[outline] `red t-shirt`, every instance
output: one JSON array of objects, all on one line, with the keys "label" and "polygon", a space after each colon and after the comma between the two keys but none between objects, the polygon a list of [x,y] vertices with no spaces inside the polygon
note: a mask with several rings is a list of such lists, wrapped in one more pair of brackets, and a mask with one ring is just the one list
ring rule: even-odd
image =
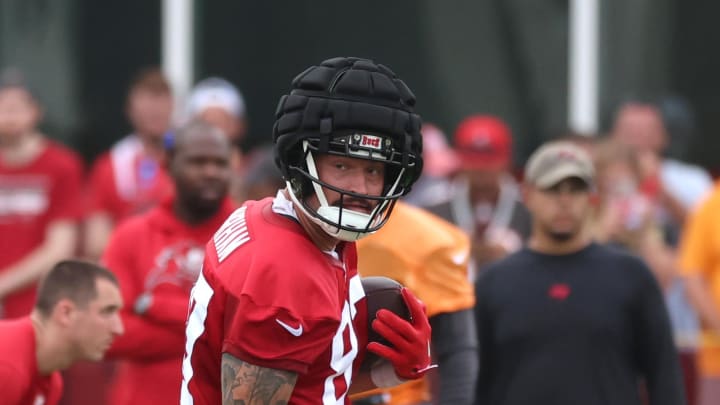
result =
[{"label": "red t-shirt", "polygon": [[[0,157],[0,245],[2,249],[0,256],[0,272],[24,258],[43,243],[48,225],[59,220],[79,220],[81,213],[80,201],[79,197],[82,185],[83,170],[81,160],[74,152],[55,142],[46,139],[44,149],[37,157],[27,164],[20,167],[8,166]],[[35,299],[35,285],[6,296],[2,301],[4,318],[15,318],[28,315],[33,307]]]},{"label": "red t-shirt", "polygon": [[[199,274],[203,262],[204,246],[216,230],[232,212],[234,208],[230,199],[224,201],[219,211],[210,219],[200,224],[190,225],[179,220],[172,211],[172,198],[144,214],[131,218],[121,224],[113,234],[103,257],[103,263],[117,275],[125,304],[121,314],[125,328],[125,334],[117,338],[107,356],[123,360],[119,365],[111,392],[111,404],[153,405],[179,402],[182,357],[184,352],[185,322],[187,315],[190,291]],[[133,308],[136,301],[145,293],[152,297],[151,304],[142,315],[136,314]]]},{"label": "red t-shirt", "polygon": [[87,198],[87,210],[89,214],[100,213],[109,214],[116,223],[129,216],[147,211],[172,193],[173,187],[172,181],[160,162],[145,153],[141,142],[137,136],[130,135],[117,142],[110,150],[99,157],[93,166],[90,176]]},{"label": "red t-shirt", "polygon": [[0,321],[0,402],[7,405],[54,405],[59,402],[62,392],[62,379],[60,373],[56,371],[48,375],[39,375],[37,367],[35,336],[34,328],[29,316],[16,319]]},{"label": "red t-shirt", "polygon": [[354,242],[338,246],[339,260],[318,249],[294,220],[274,211],[271,197],[260,201],[250,201],[232,214],[207,246],[204,267],[192,293],[187,329],[187,349],[183,365],[183,382],[180,404],[221,404],[221,355],[226,353],[258,366],[292,371],[299,374],[289,404],[350,403],[346,395],[353,373],[357,371],[359,347],[366,346],[357,333],[359,325],[365,329],[364,306],[357,303],[365,296],[357,272],[357,259]]}]

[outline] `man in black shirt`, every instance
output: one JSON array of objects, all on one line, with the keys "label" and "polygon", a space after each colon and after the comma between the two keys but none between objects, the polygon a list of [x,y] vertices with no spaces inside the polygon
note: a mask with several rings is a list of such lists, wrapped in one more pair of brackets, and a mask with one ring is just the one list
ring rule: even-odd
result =
[{"label": "man in black shirt", "polygon": [[528,247],[484,269],[476,285],[476,313],[480,347],[480,369],[476,405],[622,405],[641,404],[639,382],[644,380],[650,405],[673,405],[684,404],[681,374],[661,293],[653,276],[642,260],[618,250],[593,243],[585,227],[591,208],[591,193],[594,177],[592,162],[583,150],[567,142],[553,142],[542,147],[532,155],[526,168],[524,190],[526,203],[533,217],[532,232]]}]

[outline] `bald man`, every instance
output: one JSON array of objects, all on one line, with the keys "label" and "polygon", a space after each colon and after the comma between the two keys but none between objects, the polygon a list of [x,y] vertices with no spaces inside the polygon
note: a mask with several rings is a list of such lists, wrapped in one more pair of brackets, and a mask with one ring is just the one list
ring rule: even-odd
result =
[{"label": "bald man", "polygon": [[133,218],[119,226],[112,236],[102,261],[115,272],[120,282],[127,307],[122,313],[127,333],[111,348],[109,356],[121,360],[109,402],[114,405],[139,404],[180,403],[181,365],[184,351],[186,315],[190,292],[203,263],[205,245],[215,231],[232,212],[234,207],[227,195],[230,178],[230,143],[222,131],[204,122],[194,121],[179,130],[168,143],[168,170],[175,187],[175,195],[147,213]]}]

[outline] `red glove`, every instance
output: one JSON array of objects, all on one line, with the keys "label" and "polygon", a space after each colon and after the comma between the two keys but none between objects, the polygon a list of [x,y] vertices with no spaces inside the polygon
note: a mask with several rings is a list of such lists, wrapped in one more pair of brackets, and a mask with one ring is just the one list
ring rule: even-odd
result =
[{"label": "red glove", "polygon": [[401,288],[402,295],[409,310],[412,321],[409,322],[389,310],[383,309],[379,310],[375,319],[372,324],[372,328],[390,343],[391,347],[375,342],[368,343],[367,350],[374,353],[383,358],[387,359],[392,365],[398,377],[408,380],[420,378],[429,370],[437,366],[431,364],[430,346],[431,328],[426,314],[424,305],[406,288]]}]

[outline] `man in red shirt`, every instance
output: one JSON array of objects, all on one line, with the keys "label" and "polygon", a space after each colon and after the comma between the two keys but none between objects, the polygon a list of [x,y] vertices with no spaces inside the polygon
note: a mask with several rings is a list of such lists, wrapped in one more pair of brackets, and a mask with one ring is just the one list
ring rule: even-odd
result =
[{"label": "man in red shirt", "polygon": [[118,314],[122,301],[116,278],[108,270],[90,263],[70,260],[56,263],[41,285],[35,307],[31,315],[16,319],[0,321],[0,394],[4,405],[53,405],[58,403],[62,389],[62,380],[59,371],[80,360],[99,361],[115,337],[123,333],[123,325]]},{"label": "man in red shirt", "polygon": [[128,304],[122,315],[127,331],[110,350],[109,357],[120,359],[111,391],[111,405],[153,405],[179,402],[185,326],[190,291],[199,273],[203,262],[204,246],[216,230],[235,208],[227,195],[230,177],[230,143],[219,129],[201,121],[194,121],[177,131],[168,150],[168,171],[174,183],[176,194],[145,214],[131,218],[121,224],[113,234],[103,257],[103,263],[114,271],[120,281],[123,297]]},{"label": "man in red shirt", "polygon": [[[127,217],[144,212],[172,193],[172,183],[164,168],[163,137],[169,128],[173,104],[171,87],[159,68],[147,68],[139,71],[129,87],[126,113],[134,132],[117,141],[109,151],[100,156],[94,164],[90,174],[86,205],[86,215],[82,245],[82,253],[91,260],[99,260],[115,225]],[[75,366],[65,374],[68,387],[65,403],[75,405],[90,405],[96,402],[85,402],[86,398],[105,397],[108,389],[109,380],[113,370],[110,364],[81,363]],[[96,391],[88,394],[88,384]]]},{"label": "man in red shirt", "polygon": [[209,77],[197,83],[188,96],[187,109],[188,119],[201,119],[221,129],[231,141],[231,167],[233,171],[230,188],[230,195],[235,201],[242,202],[247,198],[242,194],[244,173],[246,164],[241,146],[246,134],[247,126],[245,101],[240,91],[230,82],[219,77]]},{"label": "man in red shirt", "polygon": [[28,315],[33,307],[36,283],[54,263],[73,254],[76,247],[78,221],[81,213],[79,197],[82,180],[82,162],[74,152],[46,138],[35,129],[41,118],[40,106],[20,77],[5,77],[0,84],[0,244],[2,250],[0,260],[0,318],[14,318]]},{"label": "man in red shirt", "polygon": [[87,220],[85,226],[84,254],[93,259],[97,259],[101,256],[114,225],[128,216],[146,211],[171,193],[172,183],[163,167],[163,137],[169,129],[173,105],[172,95],[170,85],[159,69],[151,68],[140,72],[131,84],[127,101],[127,115],[134,129],[133,133],[126,136],[113,145],[109,151],[99,157],[92,168],[89,187]]},{"label": "man in red shirt", "polygon": [[[206,247],[204,266],[192,291],[183,372],[181,404],[259,403],[320,404],[349,404],[348,393],[386,386],[421,377],[431,367],[429,349],[430,327],[421,303],[404,288],[403,295],[413,319],[411,323],[386,310],[379,310],[372,327],[393,346],[368,341],[367,308],[363,300],[365,295],[357,271],[356,240],[379,229],[386,221],[396,200],[408,192],[422,170],[420,117],[414,113],[415,96],[388,67],[360,58],[334,58],[307,69],[293,80],[291,93],[280,99],[273,131],[275,159],[288,185],[273,198],[247,202],[227,219]],[[358,373],[366,349],[388,360],[374,365],[369,373]]]}]

